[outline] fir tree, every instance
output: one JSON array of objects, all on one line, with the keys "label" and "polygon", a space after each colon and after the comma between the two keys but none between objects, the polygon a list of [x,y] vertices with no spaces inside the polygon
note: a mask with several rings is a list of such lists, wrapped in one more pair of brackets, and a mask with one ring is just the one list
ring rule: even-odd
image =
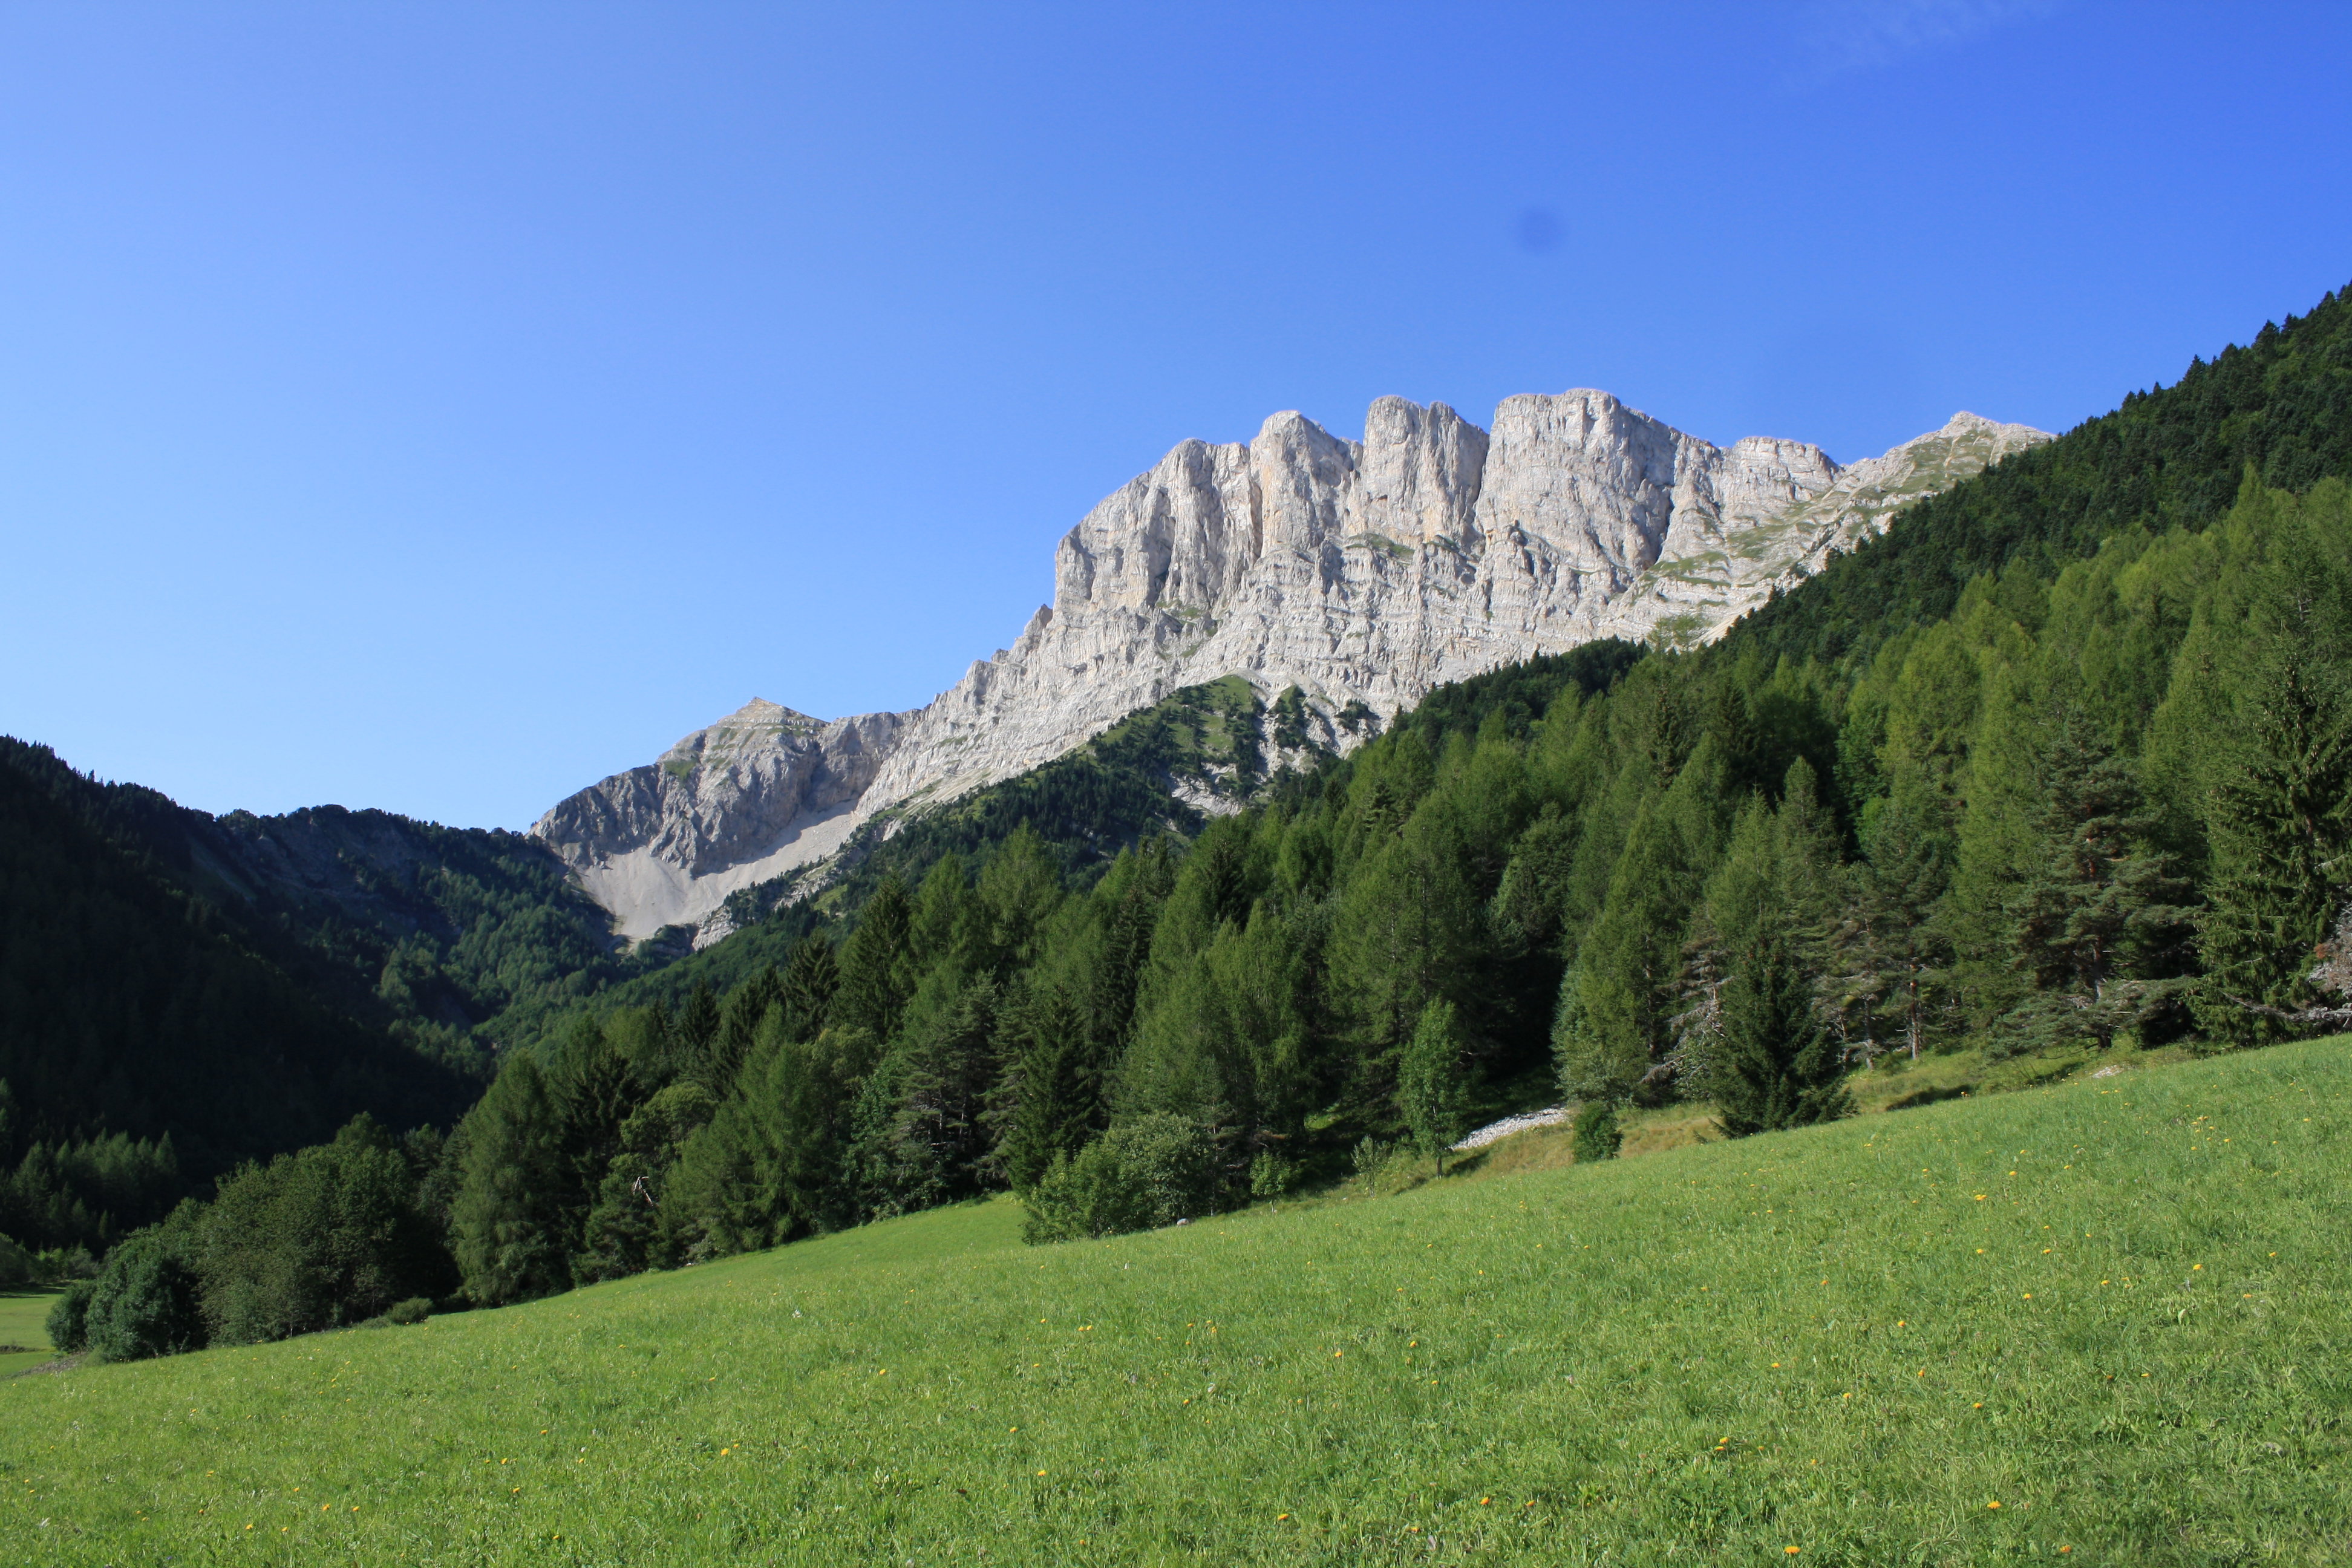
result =
[{"label": "fir tree", "polygon": [[2295,1031],[2292,1013],[2310,1007],[2318,994],[2308,976],[2317,949],[2327,939],[2352,869],[2344,863],[2348,814],[2352,814],[2352,712],[2294,642],[2277,646],[2258,674],[2250,736],[2231,750],[2236,759],[2212,791],[2209,813],[2215,866],[2198,939],[2205,974],[2194,999],[2198,1020],[2214,1034],[2241,1044],[2258,1044]]},{"label": "fir tree", "polygon": [[840,983],[840,971],[833,944],[817,934],[804,936],[793,949],[782,980],[782,997],[788,1031],[793,1037],[810,1039],[820,1034],[828,1023],[831,1005]]},{"label": "fir tree", "polygon": [[842,949],[839,964],[840,979],[829,1009],[829,1020],[848,1027],[864,1029],[878,1039],[887,1041],[897,1033],[906,1005],[914,989],[910,931],[913,910],[903,883],[893,872],[883,879],[862,912],[856,928]]},{"label": "fir tree", "polygon": [[1423,1010],[1402,1053],[1398,1071],[1397,1105],[1417,1148],[1436,1159],[1438,1174],[1443,1175],[1444,1152],[1463,1132],[1462,1121],[1468,1103],[1463,1068],[1464,1048],[1455,1007],[1443,999],[1431,1002]]},{"label": "fir tree", "polygon": [[1737,963],[1724,988],[1722,1037],[1708,1077],[1724,1132],[1733,1137],[1835,1119],[1851,1111],[1841,1052],[1815,1012],[1811,983],[1783,931],[1770,928]]},{"label": "fir tree", "polygon": [[2035,825],[2041,858],[2009,898],[2013,966],[2033,989],[2009,1016],[2010,1049],[2088,1038],[2099,1049],[2109,1047],[2117,1033],[2140,1026],[2168,1003],[2179,985],[2158,973],[2179,953],[2187,914],[2172,902],[2183,889],[2167,855],[2146,847],[2153,827],[2132,767],[2099,743],[2079,710],[2068,706],[2055,714],[2041,761],[2043,803]]}]

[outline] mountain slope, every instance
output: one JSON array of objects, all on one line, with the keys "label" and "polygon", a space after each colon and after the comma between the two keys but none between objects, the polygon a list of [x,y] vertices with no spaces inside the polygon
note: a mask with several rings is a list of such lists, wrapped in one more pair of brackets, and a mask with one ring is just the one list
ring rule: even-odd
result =
[{"label": "mountain slope", "polygon": [[573,1004],[634,970],[614,952],[602,912],[567,882],[562,864],[541,845],[519,835],[445,828],[385,814],[322,806],[268,819],[241,813],[216,819],[137,786],[101,784],[75,773],[44,748],[0,739],[0,1070],[16,1105],[13,1125],[0,1129],[0,1160],[14,1160],[28,1142],[170,1134],[191,1177],[206,1176],[237,1161],[318,1141],[362,1109],[395,1126],[453,1120],[474,1097],[491,1047],[539,1015]]},{"label": "mountain slope", "polygon": [[425,1323],[26,1380],[0,1405],[0,1433],[26,1500],[0,1520],[19,1561],[52,1561],[64,1539],[94,1562],[276,1553],[385,1563],[437,1541],[465,1563],[948,1561],[981,1543],[1003,1561],[2005,1563],[2335,1564],[2352,1552],[2352,1456],[2343,1337],[2352,1295],[2336,1245],[2352,1214],[2336,1172],[2352,1156],[2352,1053],[2342,1039],[1567,1170],[1441,1183],[1396,1198],[1262,1210],[1113,1241],[1021,1248],[1009,1205],[963,1205],[760,1255]]},{"label": "mountain slope", "polygon": [[1940,430],[1847,468],[1804,443],[1753,437],[1719,449],[1592,391],[1506,399],[1491,436],[1446,407],[1384,398],[1371,405],[1362,442],[1341,440],[1296,413],[1276,414],[1248,444],[1187,443],[1097,507],[1059,545],[1055,598],[1014,641],[920,710],[825,724],[758,700],[649,765],[606,780],[557,805],[535,827],[630,938],[709,919],[734,892],[832,856],[862,824],[930,809],[1043,764],[1177,691],[1239,676],[1265,701],[1295,691],[1286,726],[1308,745],[1343,752],[1444,682],[1610,637],[1696,645],[1835,553],[1882,531],[1896,510],[2047,437],[1962,413]]},{"label": "mountain slope", "polygon": [[1834,658],[1868,652],[1907,627],[1948,615],[1969,581],[2018,562],[2042,578],[2126,531],[2206,527],[2229,509],[2249,471],[2265,487],[2303,492],[2325,477],[2352,475],[2352,288],[2329,294],[2305,316],[2266,324],[2246,345],[2230,344],[2211,363],[2196,359],[2174,385],[2126,395],[2121,406],[1906,512],[1903,527],[1864,542],[1804,584],[1760,608],[1738,632],[1742,642],[1777,653]]}]

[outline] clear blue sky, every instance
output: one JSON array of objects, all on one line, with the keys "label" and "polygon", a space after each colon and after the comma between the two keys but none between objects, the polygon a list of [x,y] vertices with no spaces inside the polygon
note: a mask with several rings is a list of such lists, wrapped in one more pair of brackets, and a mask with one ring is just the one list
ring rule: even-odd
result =
[{"label": "clear blue sky", "polygon": [[1910,1],[1774,5],[0,5],[0,729],[207,809],[373,805],[459,824],[524,826],[553,801],[759,695],[821,715],[918,705],[1012,637],[1050,591],[1053,543],[1097,500],[1186,437],[1239,440],[1291,406],[1350,437],[1377,395],[1445,400],[1483,424],[1504,395],[1594,384],[1707,439],[1793,436],[1851,460],[1971,410],[2058,430],[2352,279],[2352,6]]}]

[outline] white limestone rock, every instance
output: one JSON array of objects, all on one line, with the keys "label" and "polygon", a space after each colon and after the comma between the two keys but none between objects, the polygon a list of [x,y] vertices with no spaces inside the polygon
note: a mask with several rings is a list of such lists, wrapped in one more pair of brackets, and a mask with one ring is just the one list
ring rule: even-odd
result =
[{"label": "white limestone rock", "polygon": [[736,713],[677,742],[658,762],[614,775],[561,802],[530,829],[562,856],[581,887],[615,916],[617,931],[634,940],[651,936],[667,925],[701,923],[730,893],[833,854],[855,825],[856,808],[909,716],[880,713],[825,722],[756,698]]},{"label": "white limestone rock", "polygon": [[1843,468],[1807,443],[1753,437],[1723,449],[1668,426],[1599,391],[1506,398],[1488,435],[1448,407],[1385,397],[1371,405],[1361,442],[1340,439],[1294,411],[1274,415],[1250,443],[1187,442],[1097,506],[1058,545],[1055,595],[1017,637],[919,711],[821,722],[761,701],[677,746],[659,763],[614,777],[561,805],[536,826],[630,936],[709,919],[730,893],[831,854],[855,826],[885,810],[918,811],[1046,763],[1177,689],[1238,674],[1268,698],[1297,685],[1323,722],[1357,702],[1387,718],[1447,681],[1609,636],[1684,646],[1709,640],[1770,595],[1886,526],[1898,509],[2049,437],[1967,414],[1881,457]]}]

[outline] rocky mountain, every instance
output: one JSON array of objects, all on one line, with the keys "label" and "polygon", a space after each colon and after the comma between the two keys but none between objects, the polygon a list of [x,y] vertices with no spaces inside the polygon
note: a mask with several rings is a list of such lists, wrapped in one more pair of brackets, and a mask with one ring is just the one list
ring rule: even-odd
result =
[{"label": "rocky mountain", "polygon": [[577,883],[616,918],[622,935],[642,939],[669,925],[698,923],[734,892],[832,854],[862,818],[859,805],[915,714],[865,715],[827,722],[756,698],[739,711],[683,739],[655,763],[612,777],[562,802],[531,829],[568,864]]},{"label": "rocky mountain", "polygon": [[1313,743],[1341,752],[1439,684],[1609,636],[1678,645],[1699,644],[1838,552],[1885,529],[1900,508],[2049,437],[1960,413],[1939,430],[1846,468],[1807,443],[1755,437],[1721,448],[1668,426],[1598,390],[1506,398],[1486,431],[1445,406],[1383,397],[1370,408],[1361,441],[1341,439],[1294,411],[1274,415],[1249,443],[1186,442],[1099,504],[1060,542],[1054,595],[1016,639],[919,711],[821,721],[761,700],[682,742],[657,763],[611,778],[562,802],[534,827],[630,938],[706,921],[733,891],[824,858],[867,819],[921,811],[1046,763],[1168,694],[1235,675],[1286,704]]}]

